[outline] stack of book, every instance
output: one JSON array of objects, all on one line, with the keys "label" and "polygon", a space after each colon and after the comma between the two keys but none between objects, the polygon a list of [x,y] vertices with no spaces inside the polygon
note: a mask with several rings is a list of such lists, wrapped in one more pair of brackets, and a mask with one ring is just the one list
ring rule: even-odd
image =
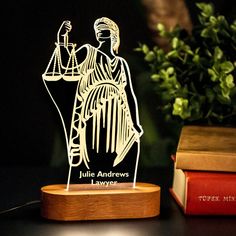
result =
[{"label": "stack of book", "polygon": [[177,202],[183,210],[185,214],[192,215],[236,215],[236,128],[216,127],[194,126],[184,126],[181,133],[176,154],[174,157],[175,165],[174,172],[173,185],[170,191]]}]

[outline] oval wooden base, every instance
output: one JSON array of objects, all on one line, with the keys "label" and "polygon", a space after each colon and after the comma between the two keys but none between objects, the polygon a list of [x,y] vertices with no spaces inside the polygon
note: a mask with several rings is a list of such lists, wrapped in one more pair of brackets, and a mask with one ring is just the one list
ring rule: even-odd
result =
[{"label": "oval wooden base", "polygon": [[130,184],[119,184],[112,188],[104,188],[102,189],[89,184],[82,184],[70,185],[70,190],[66,192],[66,185],[50,185],[41,188],[41,196],[42,200],[41,211],[41,215],[45,218],[53,220],[66,221],[89,220],[121,219],[142,218],[154,217],[160,214],[160,188],[159,186],[147,183],[137,183],[135,188],[130,187]]}]

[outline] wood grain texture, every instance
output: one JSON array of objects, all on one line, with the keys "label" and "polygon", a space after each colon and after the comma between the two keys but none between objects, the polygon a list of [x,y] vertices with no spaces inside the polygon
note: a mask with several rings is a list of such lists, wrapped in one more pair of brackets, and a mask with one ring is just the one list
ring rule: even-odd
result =
[{"label": "wood grain texture", "polygon": [[137,183],[135,189],[125,184],[118,184],[116,188],[113,187],[112,189],[95,187],[89,184],[79,184],[71,185],[70,190],[66,191],[66,185],[52,185],[46,186],[41,189],[41,197],[42,201],[41,210],[41,215],[45,218],[53,220],[66,221],[89,220],[121,219],[142,218],[154,217],[160,214],[160,187],[156,185],[145,183]]},{"label": "wood grain texture", "polygon": [[184,126],[181,133],[176,155],[176,168],[190,170],[222,171],[236,172],[236,128],[222,127],[195,126]]}]

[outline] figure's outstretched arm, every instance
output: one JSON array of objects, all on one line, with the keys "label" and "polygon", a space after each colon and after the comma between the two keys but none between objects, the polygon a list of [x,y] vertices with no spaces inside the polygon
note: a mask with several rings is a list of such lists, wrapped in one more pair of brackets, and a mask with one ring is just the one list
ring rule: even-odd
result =
[{"label": "figure's outstretched arm", "polygon": [[[78,64],[82,63],[85,59],[87,55],[87,48],[85,45],[80,47],[80,48],[75,49],[77,45],[74,43],[70,43],[69,40],[69,32],[71,32],[72,28],[71,22],[67,20],[68,21],[63,21],[57,33],[57,45],[59,46],[61,61],[66,59],[66,58],[71,56],[72,50],[74,50],[73,53],[76,54],[76,59]],[[66,68],[69,69],[75,69],[76,67],[74,68]]]},{"label": "figure's outstretched arm", "polygon": [[62,74],[64,74],[64,70],[68,68],[66,66],[68,61],[71,56],[71,50],[68,49],[68,33],[71,31],[72,27],[70,21],[63,21],[57,33],[56,43],[56,48],[55,48],[51,57],[44,73],[43,76],[44,79],[50,81],[56,81],[60,79],[61,79]]},{"label": "figure's outstretched arm", "polygon": [[68,43],[69,39],[68,33],[71,31],[72,27],[71,22],[67,20],[68,21],[63,21],[63,22],[60,27],[57,33],[57,43],[60,45],[65,47],[66,48],[68,47]]},{"label": "figure's outstretched arm", "polygon": [[[69,40],[69,33],[70,33],[72,29],[72,25],[70,21],[66,20],[67,21],[63,21],[57,33],[57,39],[56,43],[57,47],[57,55],[59,59],[60,63],[62,69],[66,70],[67,72],[69,71],[78,70],[78,65],[84,61],[86,57],[87,53],[87,48],[83,46],[77,49],[77,45],[75,43],[71,43]],[[76,61],[72,62],[76,57]]]},{"label": "figure's outstretched arm", "polygon": [[67,64],[68,61],[71,56],[71,48],[77,46],[72,43],[69,43],[69,32],[71,32],[72,28],[71,22],[68,20],[65,21],[63,21],[57,33],[57,38],[56,42],[57,50],[57,54],[62,69],[68,69]]}]

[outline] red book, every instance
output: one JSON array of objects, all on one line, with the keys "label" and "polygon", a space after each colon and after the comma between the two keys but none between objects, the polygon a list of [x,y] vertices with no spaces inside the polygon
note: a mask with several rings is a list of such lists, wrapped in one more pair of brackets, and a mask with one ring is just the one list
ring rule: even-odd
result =
[{"label": "red book", "polygon": [[181,207],[185,214],[194,215],[236,215],[236,173],[209,172],[191,171],[184,171],[180,169],[175,169],[174,174],[173,186],[170,191],[177,202]]}]

